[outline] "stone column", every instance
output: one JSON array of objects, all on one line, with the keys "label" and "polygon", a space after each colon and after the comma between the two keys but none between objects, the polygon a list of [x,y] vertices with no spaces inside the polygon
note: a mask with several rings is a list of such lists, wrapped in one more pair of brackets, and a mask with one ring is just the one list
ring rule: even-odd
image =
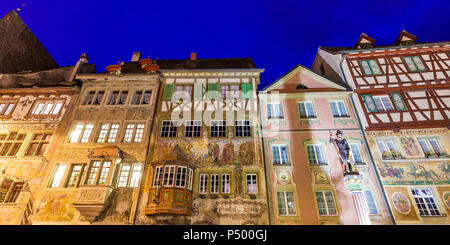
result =
[{"label": "stone column", "polygon": [[356,174],[349,174],[344,177],[344,183],[350,190],[352,195],[352,199],[355,207],[355,211],[357,215],[360,225],[371,225],[368,208],[362,189],[361,185],[362,183],[362,175]]}]

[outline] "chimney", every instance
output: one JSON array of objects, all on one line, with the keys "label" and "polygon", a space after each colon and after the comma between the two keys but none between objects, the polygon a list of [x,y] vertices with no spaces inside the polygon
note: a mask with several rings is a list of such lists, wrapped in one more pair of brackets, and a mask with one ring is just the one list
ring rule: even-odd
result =
[{"label": "chimney", "polygon": [[192,54],[191,52],[190,60],[192,61],[196,61],[197,59],[197,53],[193,52]]},{"label": "chimney", "polygon": [[134,52],[132,56],[131,62],[138,62],[140,60],[141,52]]}]

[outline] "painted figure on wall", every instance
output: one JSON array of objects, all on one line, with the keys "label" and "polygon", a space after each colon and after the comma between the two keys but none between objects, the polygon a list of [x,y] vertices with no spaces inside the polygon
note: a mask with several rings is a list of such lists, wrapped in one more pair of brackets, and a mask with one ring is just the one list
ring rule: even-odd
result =
[{"label": "painted figure on wall", "polygon": [[408,156],[418,156],[419,154],[420,153],[415,141],[412,137],[400,137],[400,140],[404,150]]},{"label": "painted figure on wall", "polygon": [[337,130],[336,134],[336,138],[334,138],[330,131],[330,136],[329,143],[330,143],[334,144],[339,154],[340,160],[342,165],[344,169],[344,176],[350,174],[352,174],[359,175],[358,171],[353,165],[351,162],[351,149],[347,141],[343,136],[343,132],[341,130]]}]

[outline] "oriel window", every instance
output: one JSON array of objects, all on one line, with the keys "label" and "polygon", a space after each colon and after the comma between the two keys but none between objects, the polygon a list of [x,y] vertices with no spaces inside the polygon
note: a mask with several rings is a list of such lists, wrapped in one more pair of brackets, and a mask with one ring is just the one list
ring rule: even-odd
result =
[{"label": "oriel window", "polygon": [[146,105],[150,104],[151,92],[151,90],[147,90],[140,89],[136,90],[135,91],[132,100],[131,104],[134,105]]},{"label": "oriel window", "polygon": [[83,102],[83,105],[100,105],[102,102],[105,92],[106,91],[102,90],[97,91],[93,90],[94,91],[89,91],[86,96]]},{"label": "oriel window", "polygon": [[173,186],[174,174],[175,170],[175,166],[173,165],[166,165],[164,168],[163,182],[163,186],[165,186],[169,187]]},{"label": "oriel window", "polygon": [[26,136],[26,134],[14,132],[8,132],[10,133],[6,133],[0,134],[0,156],[10,156],[8,157],[16,156]]},{"label": "oriel window", "polygon": [[113,90],[111,93],[110,97],[107,104],[110,105],[125,105],[128,95],[128,90]]},{"label": "oriel window", "polygon": [[187,169],[186,167],[178,166],[177,169],[175,184],[176,187],[185,187],[186,185]]},{"label": "oriel window", "polygon": [[4,180],[0,185],[0,203],[15,203],[23,188],[24,184],[24,182],[20,181]]},{"label": "oriel window", "polygon": [[108,160],[103,161],[97,160],[91,162],[91,166],[89,171],[88,178],[86,183],[91,185],[104,184],[106,183],[109,173],[111,166],[111,162],[112,161]]},{"label": "oriel window", "polygon": [[30,156],[43,156],[44,154],[47,150],[50,143],[51,137],[52,139],[52,134],[46,134],[42,133],[44,134],[34,134],[32,139],[29,145],[29,147],[25,155]]}]

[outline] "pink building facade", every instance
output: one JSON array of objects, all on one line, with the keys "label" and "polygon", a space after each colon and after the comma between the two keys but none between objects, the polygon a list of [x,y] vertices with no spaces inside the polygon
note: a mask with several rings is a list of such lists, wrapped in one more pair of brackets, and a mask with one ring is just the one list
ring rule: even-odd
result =
[{"label": "pink building facade", "polygon": [[350,97],[353,92],[344,85],[327,79],[302,66],[300,64],[259,93],[261,113],[264,153],[268,193],[270,218],[271,224],[303,224],[308,225],[331,224],[342,224],[355,225],[360,224],[351,192],[343,180],[343,170],[335,144],[329,143],[330,133],[334,135],[338,129],[343,131],[352,151],[354,165],[363,177],[362,188],[364,207],[369,215],[371,224],[391,224],[390,215],[377,180],[377,176],[370,159],[360,125],[355,115]]}]

